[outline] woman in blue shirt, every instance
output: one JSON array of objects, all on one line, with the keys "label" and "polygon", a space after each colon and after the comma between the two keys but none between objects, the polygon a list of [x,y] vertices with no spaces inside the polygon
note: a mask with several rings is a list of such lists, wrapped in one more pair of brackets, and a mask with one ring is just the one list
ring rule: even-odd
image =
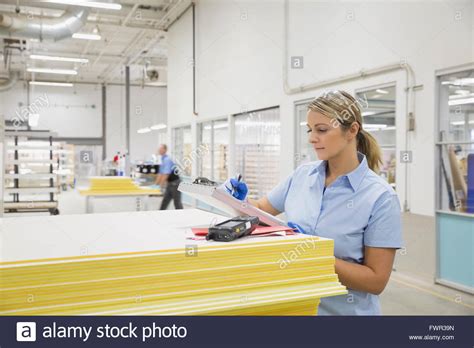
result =
[{"label": "woman in blue shirt", "polygon": [[[248,200],[251,204],[275,216],[284,212],[288,220],[296,225],[305,233],[334,239],[335,270],[340,280],[349,290],[348,295],[323,298],[318,311],[318,315],[376,315],[381,313],[378,296],[384,289],[390,277],[396,250],[402,247],[400,207],[396,193],[385,180],[376,174],[381,162],[380,150],[375,139],[364,130],[359,102],[345,91],[330,91],[313,100],[308,107],[307,120],[309,140],[320,160],[299,166],[291,175],[272,190],[267,196],[257,200]],[[244,200],[248,190],[245,183],[231,178],[226,184],[235,197]]]}]

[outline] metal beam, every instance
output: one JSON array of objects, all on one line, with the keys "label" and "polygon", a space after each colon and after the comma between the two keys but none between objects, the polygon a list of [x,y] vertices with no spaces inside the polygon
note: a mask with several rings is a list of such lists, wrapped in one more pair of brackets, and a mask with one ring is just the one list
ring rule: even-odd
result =
[{"label": "metal beam", "polygon": [[126,122],[126,146],[125,153],[128,153],[129,156],[131,152],[130,149],[130,67],[126,65],[125,70],[125,100]]},{"label": "metal beam", "polygon": [[[82,138],[78,137],[56,137],[52,140],[60,142],[65,142],[69,144],[80,145],[101,145],[103,144],[103,140],[101,137],[97,138],[92,138],[86,137]],[[44,140],[44,137],[40,137],[32,136],[28,138],[31,140]]]},{"label": "metal beam", "polygon": [[[104,81],[74,81],[70,83],[81,85],[97,85],[102,83]],[[106,85],[111,86],[123,86],[126,84],[122,83],[107,82]],[[145,84],[145,87],[154,88],[167,88],[167,86],[161,86],[149,85]],[[135,87],[143,87],[143,83],[133,83],[135,84],[130,83],[130,86]],[[47,80],[49,81],[60,82],[64,82],[63,80],[49,79]],[[19,79],[22,81],[31,81],[29,80]]]},{"label": "metal beam", "polygon": [[102,154],[102,159],[105,160],[106,158],[106,147],[107,143],[106,136],[107,127],[106,110],[107,110],[106,105],[106,92],[107,92],[105,83],[102,86],[102,143],[103,147]]}]

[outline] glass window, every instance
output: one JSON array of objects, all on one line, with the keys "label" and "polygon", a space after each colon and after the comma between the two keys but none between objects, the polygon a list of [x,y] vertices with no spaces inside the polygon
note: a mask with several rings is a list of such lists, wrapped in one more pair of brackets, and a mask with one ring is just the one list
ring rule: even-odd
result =
[{"label": "glass window", "polygon": [[305,102],[296,104],[295,108],[297,124],[296,133],[296,144],[295,167],[307,162],[314,161],[318,160],[317,154],[314,150],[309,144],[309,135],[307,132],[307,118],[306,118],[308,107],[310,101]]},{"label": "glass window", "polygon": [[395,189],[396,185],[396,95],[396,91],[395,86],[391,86],[356,93],[356,97],[361,100],[363,123],[363,128],[374,136],[382,150],[382,165],[380,169],[380,175],[386,179]]},{"label": "glass window", "polygon": [[471,70],[466,72],[442,76],[440,80],[440,103],[439,124],[440,136],[439,140],[447,142],[452,141],[474,141],[474,71]]},{"label": "glass window", "polygon": [[463,72],[440,76],[439,81],[439,91],[438,152],[439,170],[438,209],[452,211],[474,213],[474,69]]},{"label": "glass window", "polygon": [[203,151],[199,159],[199,176],[203,176],[217,182],[223,182],[227,179],[228,171],[228,160],[229,138],[229,129],[227,120],[220,120],[201,123],[200,126],[200,145],[209,151]]},{"label": "glass window", "polygon": [[280,136],[280,123],[279,108],[273,108],[260,111],[256,111],[234,116],[235,126],[235,144],[236,168],[237,172],[241,173],[249,188],[249,198],[258,198],[262,197],[272,189],[279,182]]},{"label": "glass window", "polygon": [[171,153],[172,157],[182,172],[182,175],[186,177],[191,177],[192,163],[193,158],[192,155],[192,145],[191,126],[186,126],[184,127],[174,128],[172,131],[172,149]]},{"label": "glass window", "polygon": [[212,156],[211,152],[212,146],[212,139],[213,135],[212,122],[207,122],[205,123],[201,123],[199,128],[200,132],[200,145],[204,147],[209,149],[211,151],[204,152],[199,159],[199,176],[205,177],[212,180]]}]

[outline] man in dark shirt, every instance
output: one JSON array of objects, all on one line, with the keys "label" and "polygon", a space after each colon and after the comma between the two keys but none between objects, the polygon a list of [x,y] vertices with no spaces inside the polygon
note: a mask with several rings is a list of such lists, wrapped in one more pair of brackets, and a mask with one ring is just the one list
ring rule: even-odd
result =
[{"label": "man in dark shirt", "polygon": [[166,210],[172,198],[174,202],[175,209],[183,209],[181,198],[181,192],[177,190],[181,181],[179,176],[177,173],[177,169],[175,164],[171,158],[167,154],[167,145],[161,144],[159,148],[159,153],[162,159],[157,178],[156,183],[162,188],[166,187],[160,210]]}]

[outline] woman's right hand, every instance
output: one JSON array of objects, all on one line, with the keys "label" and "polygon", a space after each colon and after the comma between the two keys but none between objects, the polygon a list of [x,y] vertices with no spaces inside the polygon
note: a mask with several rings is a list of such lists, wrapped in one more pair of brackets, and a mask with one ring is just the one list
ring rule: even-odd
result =
[{"label": "woman's right hand", "polygon": [[234,197],[242,201],[244,201],[246,197],[248,192],[248,188],[246,184],[242,181],[238,179],[241,175],[235,176],[237,177],[227,179],[226,181],[223,185],[226,191],[232,195]]}]

